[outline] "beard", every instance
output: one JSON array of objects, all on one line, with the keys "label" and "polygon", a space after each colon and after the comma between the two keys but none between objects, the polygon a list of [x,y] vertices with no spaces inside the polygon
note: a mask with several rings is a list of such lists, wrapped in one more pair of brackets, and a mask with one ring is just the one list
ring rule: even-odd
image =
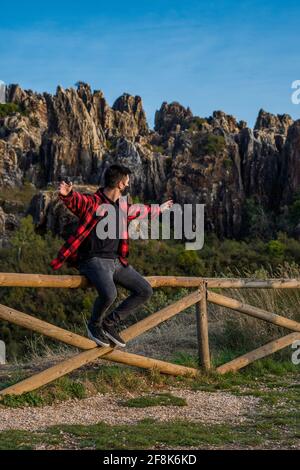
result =
[{"label": "beard", "polygon": [[130,189],[131,188],[127,187],[125,188],[121,191],[122,195],[128,195],[130,191]]}]

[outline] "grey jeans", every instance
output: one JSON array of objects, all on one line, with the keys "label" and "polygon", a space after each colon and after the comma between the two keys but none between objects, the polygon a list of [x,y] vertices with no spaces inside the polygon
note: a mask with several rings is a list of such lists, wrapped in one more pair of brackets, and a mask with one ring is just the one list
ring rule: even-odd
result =
[{"label": "grey jeans", "polygon": [[[79,272],[88,278],[91,283],[95,286],[99,294],[94,303],[90,322],[96,324],[102,324],[103,320],[111,323],[116,321],[123,320],[130,314],[134,313],[138,308],[150,298],[153,293],[152,287],[144,277],[135,270],[130,264],[126,267],[122,265],[118,258],[113,259],[93,257],[84,261],[79,264]],[[107,316],[106,315],[109,308],[113,303],[117,296],[117,289],[115,283],[131,291],[131,294],[121,303]]]}]

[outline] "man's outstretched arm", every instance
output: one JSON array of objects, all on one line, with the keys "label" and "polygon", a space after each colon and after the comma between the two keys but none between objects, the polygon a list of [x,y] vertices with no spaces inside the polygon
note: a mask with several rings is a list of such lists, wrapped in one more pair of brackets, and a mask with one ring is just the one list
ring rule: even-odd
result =
[{"label": "man's outstretched arm", "polygon": [[92,195],[84,194],[73,190],[73,187],[72,183],[66,183],[62,181],[59,187],[59,197],[63,202],[66,207],[75,215],[80,218],[83,216],[92,200]]},{"label": "man's outstretched arm", "polygon": [[151,220],[152,219],[156,218],[159,214],[170,208],[173,204],[173,200],[171,199],[160,205],[162,206],[156,205],[151,205],[140,203],[142,204],[133,204],[129,205],[128,210],[128,218],[129,220],[133,220],[138,217],[142,219],[146,218],[150,213]]}]

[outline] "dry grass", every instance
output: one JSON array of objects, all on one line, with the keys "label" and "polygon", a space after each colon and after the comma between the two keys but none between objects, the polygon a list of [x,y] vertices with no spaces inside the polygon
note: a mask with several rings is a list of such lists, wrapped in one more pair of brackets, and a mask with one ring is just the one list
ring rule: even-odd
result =
[{"label": "dry grass", "polygon": [[[209,303],[208,308],[210,345],[213,356],[217,358],[221,351],[241,352],[253,349],[289,332],[272,324],[263,321],[229,309]],[[148,355],[152,357],[169,359],[181,353],[187,354],[197,354],[197,339],[195,309],[191,307],[187,313],[182,313],[131,342],[128,349],[133,352]],[[300,321],[298,306],[300,302],[300,289],[255,289],[246,288],[242,289],[219,289],[215,290],[225,295],[240,300],[240,301],[295,320]],[[300,278],[300,270],[298,265],[291,264],[278,267],[276,271],[267,271],[262,269],[253,273],[247,272],[227,272],[225,277],[244,277],[260,279],[275,278]]]}]

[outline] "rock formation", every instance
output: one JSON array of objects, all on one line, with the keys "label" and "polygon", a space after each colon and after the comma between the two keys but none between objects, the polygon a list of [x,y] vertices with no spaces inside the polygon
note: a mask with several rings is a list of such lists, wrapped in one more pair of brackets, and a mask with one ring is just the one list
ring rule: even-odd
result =
[{"label": "rock formation", "polygon": [[[30,204],[29,212],[33,215],[37,226],[45,226],[62,235],[66,223],[62,206],[46,188],[57,181],[60,176],[70,176],[75,184],[96,186],[103,183],[103,173],[107,166],[114,162],[123,163],[134,171],[134,182],[131,189],[131,196],[138,196],[141,200],[162,202],[171,196],[179,204],[190,203],[205,203],[205,219],[206,229],[213,231],[220,237],[239,237],[242,230],[242,218],[245,201],[249,198],[254,198],[267,210],[278,211],[281,205],[291,203],[294,194],[299,190],[300,174],[300,120],[294,122],[289,115],[273,115],[260,109],[254,129],[249,128],[245,121],[237,122],[235,118],[217,110],[208,118],[193,116],[191,110],[176,102],[169,103],[163,102],[160,109],[156,112],[154,129],[149,129],[141,98],[125,93],[109,106],[100,90],[92,91],[89,85],[80,82],[76,88],[64,89],[59,85],[55,95],[34,93],[30,90],[23,90],[17,85],[7,86],[7,102],[17,106],[17,110],[6,115],[0,114],[0,187],[22,187],[25,181],[33,183],[39,191]],[[0,215],[0,234],[5,231],[6,213],[2,203]]]}]

